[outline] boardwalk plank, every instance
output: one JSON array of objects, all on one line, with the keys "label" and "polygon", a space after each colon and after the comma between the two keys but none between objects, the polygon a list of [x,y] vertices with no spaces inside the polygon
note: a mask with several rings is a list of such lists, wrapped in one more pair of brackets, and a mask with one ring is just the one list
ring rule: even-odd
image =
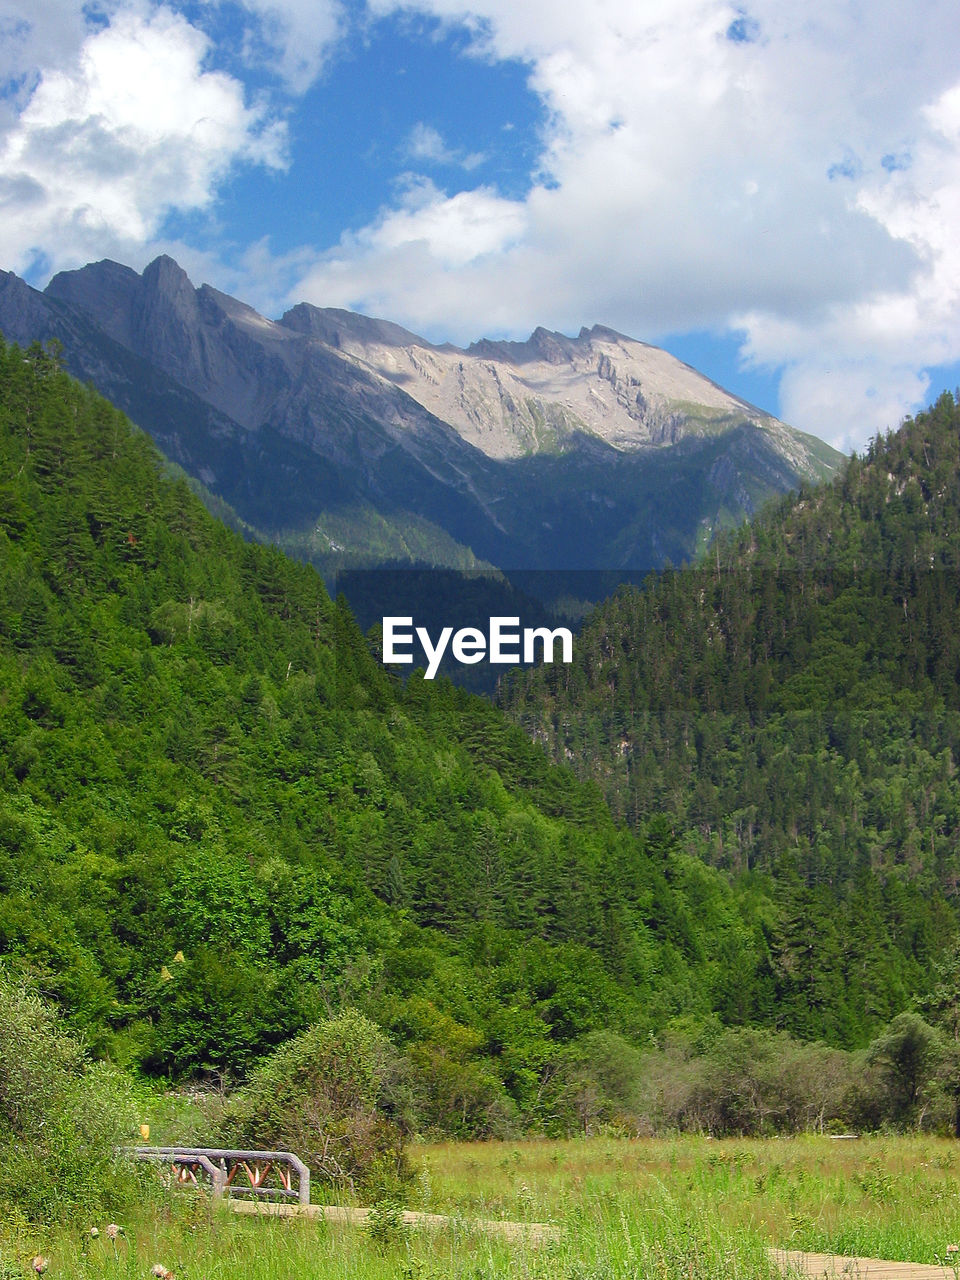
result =
[{"label": "boardwalk plank", "polygon": [[[408,1226],[442,1229],[456,1225],[464,1228],[502,1236],[509,1240],[539,1243],[560,1237],[558,1228],[552,1224],[533,1222],[519,1222],[500,1220],[466,1219],[408,1210],[403,1210],[402,1215],[403,1225]],[[364,1225],[372,1212],[368,1208],[314,1205],[302,1206],[231,1199],[227,1202],[235,1213],[270,1216],[322,1218],[326,1221]]]},{"label": "boardwalk plank", "polygon": [[923,1264],[776,1249],[771,1249],[770,1254],[781,1270],[820,1280],[917,1280],[958,1280],[958,1268],[953,1266],[946,1267],[934,1264]]}]

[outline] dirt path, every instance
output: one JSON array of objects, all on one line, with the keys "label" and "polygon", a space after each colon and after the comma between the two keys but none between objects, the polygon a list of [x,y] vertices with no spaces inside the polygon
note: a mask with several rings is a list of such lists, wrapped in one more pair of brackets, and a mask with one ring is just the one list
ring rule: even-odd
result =
[{"label": "dirt path", "polygon": [[773,1249],[769,1253],[782,1270],[821,1280],[826,1276],[830,1280],[957,1280],[958,1268],[935,1265],[848,1257],[835,1255]]},{"label": "dirt path", "polygon": [[[445,1229],[457,1224],[469,1230],[477,1230],[501,1236],[508,1240],[536,1244],[559,1238],[559,1230],[555,1225],[544,1223],[526,1223],[498,1220],[463,1219],[442,1215],[403,1210],[402,1217],[403,1225]],[[368,1220],[371,1210],[366,1208],[314,1205],[304,1206],[256,1202],[246,1200],[230,1199],[229,1203],[232,1210],[238,1213],[266,1216],[302,1216],[312,1218],[322,1218],[327,1221],[362,1225]]]}]

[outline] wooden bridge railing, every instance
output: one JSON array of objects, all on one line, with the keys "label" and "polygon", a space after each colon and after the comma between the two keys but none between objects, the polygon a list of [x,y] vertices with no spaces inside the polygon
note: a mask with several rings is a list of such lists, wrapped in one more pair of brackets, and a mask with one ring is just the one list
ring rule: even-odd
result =
[{"label": "wooden bridge railing", "polygon": [[208,1178],[214,1197],[237,1195],[267,1199],[296,1200],[302,1205],[310,1204],[310,1175],[308,1167],[294,1153],[282,1151],[261,1151],[230,1149],[139,1146],[125,1149],[126,1153],[137,1160],[169,1165],[178,1184],[198,1185]]}]

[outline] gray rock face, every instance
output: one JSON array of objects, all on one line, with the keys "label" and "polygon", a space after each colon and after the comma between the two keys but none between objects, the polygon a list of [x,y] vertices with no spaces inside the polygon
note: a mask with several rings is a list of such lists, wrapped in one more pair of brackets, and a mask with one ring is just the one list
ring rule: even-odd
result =
[{"label": "gray rock face", "polygon": [[107,335],[123,345],[130,346],[133,332],[133,313],[134,301],[141,286],[141,277],[130,268],[108,260],[95,265],[54,276],[45,292],[46,297],[60,300],[82,312],[93,313],[95,307],[99,326]]},{"label": "gray rock face", "polygon": [[592,437],[624,452],[677,444],[685,436],[705,437],[745,424],[763,430],[801,478],[815,481],[824,477],[824,456],[811,457],[809,444],[776,419],[726,391],[664,351],[598,325],[571,338],[538,327],[526,342],[480,340],[463,351],[449,344],[437,346],[392,324],[301,303],[280,321],[352,358],[358,366],[395,384],[491,458],[517,458],[542,452],[559,453]]},{"label": "gray rock face", "polygon": [[46,309],[42,298],[14,273],[0,271],[0,315],[3,319],[3,332],[8,340],[25,346],[39,336],[49,336],[40,332],[44,324]]},{"label": "gray rock face", "polygon": [[208,285],[196,288],[172,258],[160,257],[141,274],[109,260],[55,276],[42,295],[11,275],[0,273],[0,331],[20,343],[57,336],[64,343],[70,370],[91,381],[156,438],[161,447],[259,528],[314,558],[413,559],[461,564],[482,560],[510,567],[645,567],[689,556],[719,520],[743,515],[772,493],[831,474],[841,456],[738,399],[664,352],[598,325],[572,338],[538,328],[526,342],[479,341],[466,349],[430,343],[396,324],[337,309],[299,304],[275,322]]},{"label": "gray rock face", "polygon": [[[256,370],[249,367],[251,356],[264,374],[269,361],[259,344],[244,341],[243,330],[220,300],[231,301],[208,287],[195,290],[185,272],[170,257],[162,256],[149,265],[142,276],[118,264],[106,261],[54,276],[44,294],[84,314],[115,341],[150,362],[242,425],[255,426],[260,416],[256,407],[260,384]],[[283,376],[283,369],[276,369],[274,378]]]}]

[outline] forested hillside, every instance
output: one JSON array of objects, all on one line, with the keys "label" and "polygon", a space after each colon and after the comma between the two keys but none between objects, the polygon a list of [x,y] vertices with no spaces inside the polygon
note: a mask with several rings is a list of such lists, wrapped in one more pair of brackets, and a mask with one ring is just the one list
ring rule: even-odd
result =
[{"label": "forested hillside", "polygon": [[[847,1047],[864,1044],[936,982],[949,1010],[953,982],[947,952],[956,927],[951,887],[926,861],[877,874],[856,864],[844,889],[782,855],[776,880],[754,873],[735,882],[697,857],[710,840],[650,807],[634,831],[614,822],[597,785],[555,765],[494,707],[441,681],[400,684],[380,668],[342,601],[332,604],[314,570],[227,531],[164,467],[152,444],[105,401],[63,375],[51,353],[2,348],[0,364],[0,970],[26,978],[61,1007],[97,1053],[154,1076],[241,1078],[264,1053],[320,1019],[354,1007],[385,1030],[406,1070],[395,1101],[415,1127],[470,1134],[578,1127],[632,1098],[651,1070],[665,1073],[643,1109],[649,1123],[743,1126],[724,1103],[706,1100],[713,1079],[744,1079],[742,1061],[796,1074],[799,1057],[788,1040],[723,1039],[721,1026],[782,1028]],[[820,1059],[812,1049],[804,1085],[791,1084],[779,1123],[794,1124],[814,1106]],[[684,1093],[678,1101],[675,1062],[707,1053]],[[668,1065],[641,1068],[636,1048],[660,1044]],[[881,1115],[836,1095],[840,1117]],[[779,1076],[762,1087],[786,1098]],[[933,852],[953,837],[942,823]]]},{"label": "forested hillside", "polygon": [[[625,589],[599,609],[581,634],[573,666],[518,674],[502,692],[505,709],[554,755],[602,786],[615,812],[639,827],[651,813],[669,812],[684,831],[684,846],[708,862],[768,887],[783,908],[773,942],[782,1018],[794,1031],[811,1031],[830,985],[828,955],[871,948],[870,936],[936,936],[937,903],[955,902],[960,872],[960,784],[956,767],[960,730],[960,408],[946,395],[931,410],[874,445],[836,483],[780,501],[744,530],[721,541],[700,568],[652,578],[644,590]],[[868,1017],[874,995],[866,988],[862,1008]]]},{"label": "forested hillside", "polygon": [[148,1071],[176,1076],[211,1070],[241,1075],[261,1052],[345,1004],[360,1006],[416,1061],[421,1120],[480,1133],[504,1116],[539,1125],[556,1110],[560,1068],[599,1027],[639,1039],[675,1018],[744,1020],[765,980],[763,910],[677,850],[669,828],[658,821],[638,836],[616,827],[597,788],[556,767],[491,705],[440,682],[401,685],[381,671],[343,604],[331,603],[315,570],[227,531],[181,483],[166,477],[153,445],[104,400],[70,380],[47,352],[6,347],[0,359],[0,945],[4,963],[54,998],[98,1051]]}]

